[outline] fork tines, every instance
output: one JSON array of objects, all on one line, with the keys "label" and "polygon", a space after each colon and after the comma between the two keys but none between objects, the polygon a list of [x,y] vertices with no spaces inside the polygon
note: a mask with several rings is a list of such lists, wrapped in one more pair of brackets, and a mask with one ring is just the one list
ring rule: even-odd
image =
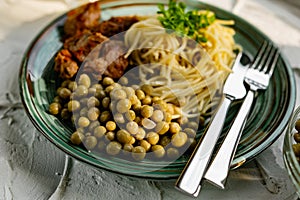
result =
[{"label": "fork tines", "polygon": [[[266,41],[264,41],[260,48],[258,53],[255,58],[253,63],[252,63],[251,67],[260,71],[262,71],[269,74],[272,74],[276,64],[276,62],[273,62],[277,60],[279,55],[279,51],[277,47],[270,42]],[[264,67],[264,66],[268,66],[269,67]]]}]

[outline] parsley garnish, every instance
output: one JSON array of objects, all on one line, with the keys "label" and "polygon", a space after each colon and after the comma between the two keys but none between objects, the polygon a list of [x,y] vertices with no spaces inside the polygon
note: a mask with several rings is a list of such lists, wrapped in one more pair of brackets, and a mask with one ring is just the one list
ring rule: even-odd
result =
[{"label": "parsley garnish", "polygon": [[182,2],[177,3],[176,0],[170,0],[168,5],[168,9],[166,10],[163,4],[159,4],[158,7],[159,11],[156,12],[161,15],[157,17],[160,22],[168,31],[175,32],[180,36],[188,36],[194,38],[198,42],[207,42],[207,38],[205,37],[203,32],[201,32],[201,29],[206,27],[213,23],[215,19],[215,15],[208,12],[203,13],[199,13],[197,10],[185,11],[186,5]]}]

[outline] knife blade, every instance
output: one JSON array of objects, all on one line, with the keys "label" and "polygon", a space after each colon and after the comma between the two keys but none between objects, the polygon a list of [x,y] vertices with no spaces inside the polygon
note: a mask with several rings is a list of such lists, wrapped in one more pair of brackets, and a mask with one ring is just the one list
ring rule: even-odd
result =
[{"label": "knife blade", "polygon": [[222,130],[226,117],[229,108],[232,102],[238,99],[242,99],[246,93],[246,89],[243,83],[243,80],[247,69],[241,62],[243,52],[239,51],[237,55],[234,63],[232,68],[232,72],[227,78],[223,87],[223,94],[220,105],[218,107],[207,128],[203,134],[188,161],[181,174],[177,180],[175,184],[175,188],[186,193],[196,197],[198,196],[201,188],[201,181],[204,175],[213,153],[214,148]]}]

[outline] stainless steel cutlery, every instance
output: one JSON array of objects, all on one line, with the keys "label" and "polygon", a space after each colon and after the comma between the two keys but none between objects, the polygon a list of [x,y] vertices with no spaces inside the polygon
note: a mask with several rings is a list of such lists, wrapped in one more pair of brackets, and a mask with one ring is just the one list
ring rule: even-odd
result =
[{"label": "stainless steel cutlery", "polygon": [[[203,178],[214,184],[221,188],[225,188],[225,183],[229,172],[230,166],[236,150],[248,115],[251,109],[251,106],[257,91],[267,89],[270,78],[272,75],[278,59],[279,53],[278,49],[269,42],[265,41],[257,54],[249,69],[241,64],[240,60],[243,52],[239,52],[236,58],[233,68],[233,72],[228,76],[223,89],[223,98],[220,105],[204,133],[200,139],[195,149],[178,179],[175,185],[176,188],[189,194],[195,197],[199,194]],[[215,157],[211,163],[211,158],[214,152],[216,144],[222,131],[223,127],[229,107],[234,100],[245,98],[244,101],[236,117],[225,138],[217,152]],[[248,84],[249,88],[248,93],[244,84]],[[247,91],[247,96],[245,96]]]},{"label": "stainless steel cutlery", "polygon": [[255,93],[259,90],[266,90],[268,86],[279,56],[279,52],[277,48],[270,43],[264,42],[253,63],[250,67],[246,74],[244,79],[246,84],[248,84],[250,88],[238,113],[221,146],[212,162],[209,167],[204,177],[210,182],[224,189],[227,176],[228,176],[230,165],[235,154],[240,138],[254,99],[255,97]]},{"label": "stainless steel cutlery", "polygon": [[206,130],[197,145],[186,166],[182,172],[176,183],[176,188],[187,193],[196,197],[199,193],[200,189],[200,183],[204,175],[206,170],[215,146],[223,127],[229,107],[234,100],[241,99],[246,95],[246,89],[243,83],[244,75],[247,69],[240,62],[240,60],[243,52],[239,52],[235,61],[234,65],[232,69],[233,71],[228,77],[225,83],[223,90],[223,96],[222,101]]}]

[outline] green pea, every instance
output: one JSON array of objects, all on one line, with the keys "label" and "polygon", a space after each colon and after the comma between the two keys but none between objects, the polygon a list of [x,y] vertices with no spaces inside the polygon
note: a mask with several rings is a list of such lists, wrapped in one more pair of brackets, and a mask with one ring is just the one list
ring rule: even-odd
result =
[{"label": "green pea", "polygon": [[114,131],[116,128],[116,123],[113,121],[108,121],[106,124],[106,129],[109,131]]},{"label": "green pea", "polygon": [[129,137],[131,138],[129,144],[134,144],[136,141],[136,139],[132,136]]},{"label": "green pea", "polygon": [[84,143],[85,147],[89,150],[94,149],[92,148],[96,147],[97,143],[97,138],[94,136],[87,136],[85,139]]},{"label": "green pea", "polygon": [[148,141],[144,140],[141,140],[139,144],[141,145],[139,146],[142,146],[146,151],[146,152],[150,150],[151,146],[151,145]]},{"label": "green pea", "polygon": [[123,87],[124,91],[126,92],[127,98],[129,98],[135,94],[135,92],[133,88],[131,87]]},{"label": "green pea", "polygon": [[72,92],[70,92],[72,91],[67,88],[61,88],[63,89],[59,90],[58,96],[62,98],[63,99],[69,99],[71,95]]},{"label": "green pea", "polygon": [[124,113],[126,112],[130,109],[131,105],[131,101],[130,103],[129,99],[123,99],[119,100],[116,106],[116,108],[119,113]]},{"label": "green pea", "polygon": [[132,144],[129,144],[127,143],[123,145],[123,149],[125,154],[127,155],[127,153],[132,152],[133,147],[134,148]]},{"label": "green pea", "polygon": [[177,159],[179,157],[179,153],[178,149],[172,147],[167,149],[167,154],[168,158],[173,159]]},{"label": "green pea", "polygon": [[125,120],[122,114],[121,113],[118,113],[114,114],[114,121],[117,123],[121,123],[121,124],[125,123]]},{"label": "green pea", "polygon": [[161,158],[164,157],[166,152],[165,151],[164,147],[160,145],[155,145],[151,147],[151,151],[153,152],[155,157],[157,158]]},{"label": "green pea", "polygon": [[141,102],[135,94],[134,94],[130,97],[129,98],[129,99],[132,105],[138,104],[141,105]]},{"label": "green pea", "polygon": [[93,96],[89,98],[88,97],[87,103],[87,105],[90,109],[90,107],[98,107],[100,104],[99,100],[95,97]]},{"label": "green pea", "polygon": [[198,123],[197,123],[193,121],[189,121],[191,122],[188,122],[187,126],[189,127],[187,128],[190,128],[194,130],[197,130],[198,126]]},{"label": "green pea", "polygon": [[172,119],[172,115],[170,113],[166,112],[164,112],[164,121],[169,122],[171,122]]},{"label": "green pea", "polygon": [[75,91],[76,96],[81,97],[83,97],[87,95],[88,93],[88,88],[87,87],[83,85],[79,85]]},{"label": "green pea", "polygon": [[49,111],[52,115],[56,115],[60,113],[61,109],[61,105],[58,103],[54,103],[56,102],[52,103],[49,105]]},{"label": "green pea", "polygon": [[109,143],[106,147],[106,152],[110,155],[115,155],[119,154],[120,150],[121,152],[122,146],[119,142],[113,141]]},{"label": "green pea", "polygon": [[100,110],[99,109],[95,107],[92,107],[88,109],[87,114],[88,118],[92,121],[93,121],[97,120],[100,114]]},{"label": "green pea", "polygon": [[119,83],[122,85],[127,85],[128,83],[129,82],[127,77],[123,76],[119,79]]},{"label": "green pea", "polygon": [[159,143],[163,146],[165,147],[166,146],[170,144],[171,142],[171,140],[169,136],[165,135],[160,139]]},{"label": "green pea", "polygon": [[72,91],[72,92],[76,90],[77,86],[77,83],[75,81],[71,81],[68,85],[68,89]]},{"label": "green pea", "polygon": [[186,143],[188,138],[186,134],[187,133],[181,132],[179,132],[177,133],[173,135],[172,134],[171,142],[174,147],[181,147]]},{"label": "green pea", "polygon": [[174,134],[178,133],[181,129],[180,125],[176,122],[171,122],[170,124],[170,128],[169,129],[170,133]]},{"label": "green pea", "polygon": [[115,133],[111,131],[109,131],[105,134],[105,138],[109,141],[113,141],[115,138]]},{"label": "green pea", "polygon": [[141,101],[143,105],[151,105],[152,103],[152,98],[151,97],[147,95],[148,96],[144,96],[146,97]]},{"label": "green pea", "polygon": [[126,92],[122,89],[120,88],[116,88],[118,89],[114,89],[110,94],[112,99],[115,100],[125,99],[127,96]]},{"label": "green pea", "polygon": [[104,77],[103,81],[102,82],[103,85],[106,86],[112,85],[114,82],[114,80],[112,78],[108,77]]},{"label": "green pea", "polygon": [[128,132],[134,135],[138,132],[139,128],[138,124],[136,123],[137,122],[131,121],[126,124],[126,128]]},{"label": "green pea", "polygon": [[133,121],[136,117],[136,115],[134,111],[132,110],[130,110],[124,114],[125,118],[129,121]]},{"label": "green pea", "polygon": [[88,118],[86,117],[80,117],[78,120],[78,126],[81,127],[85,127],[89,126],[90,122]]},{"label": "green pea", "polygon": [[104,98],[105,96],[106,98],[106,94],[104,90],[100,89],[96,89],[96,92],[94,96],[98,99],[100,100]]},{"label": "green pea", "polygon": [[192,138],[195,138],[196,136],[196,131],[191,128],[185,128],[184,130],[185,134],[186,132],[188,136]]},{"label": "green pea", "polygon": [[62,99],[58,96],[55,96],[53,100],[53,103],[62,103]]},{"label": "green pea", "polygon": [[84,107],[80,110],[79,115],[81,116],[85,116],[86,117],[88,112],[88,108],[86,107]]},{"label": "green pea", "polygon": [[153,87],[150,85],[146,84],[141,86],[141,90],[143,90],[147,95],[151,95],[153,92]]},{"label": "green pea", "polygon": [[152,106],[147,105],[143,105],[145,106],[142,106],[141,110],[141,114],[143,117],[148,118],[152,116],[153,114],[153,110],[154,110]]},{"label": "green pea", "polygon": [[153,111],[153,115],[152,113],[151,119],[155,122],[161,122],[164,118],[164,113],[160,110],[157,110]]},{"label": "green pea", "polygon": [[155,130],[158,134],[163,135],[169,130],[169,123],[168,123],[164,121],[159,121],[161,122],[158,122],[155,128]]},{"label": "green pea", "polygon": [[183,125],[187,123],[188,122],[188,118],[185,116],[181,116],[181,117],[177,119],[177,122],[181,125]]},{"label": "green pea", "polygon": [[73,144],[77,145],[81,144],[84,139],[84,135],[80,132],[76,131],[71,135],[70,140]]},{"label": "green pea", "polygon": [[118,131],[116,135],[117,136],[117,140],[121,143],[123,144],[128,143],[130,143],[131,139],[130,133],[123,129],[122,129]]},{"label": "green pea", "polygon": [[101,123],[105,123],[111,119],[111,113],[108,111],[105,111],[101,112],[99,119]]},{"label": "green pea", "polygon": [[132,151],[132,156],[136,161],[140,161],[144,159],[146,155],[146,150],[141,146],[137,146],[133,148]]},{"label": "green pea", "polygon": [[97,126],[94,130],[94,136],[98,138],[102,138],[105,134],[107,131],[107,129],[103,126]]},{"label": "green pea", "polygon": [[149,132],[146,136],[148,142],[152,145],[154,145],[158,143],[159,139],[159,135],[157,133],[153,132]]},{"label": "green pea", "polygon": [[69,119],[70,119],[71,115],[71,114],[68,110],[67,108],[63,108],[61,111],[61,118],[66,120]]},{"label": "green pea", "polygon": [[110,108],[109,107],[110,102],[110,98],[108,97],[104,97],[102,100],[102,107],[106,109]]},{"label": "green pea", "polygon": [[72,81],[68,80],[64,80],[61,84],[61,87],[64,88],[68,87],[68,84]]},{"label": "green pea", "polygon": [[97,91],[95,88],[88,88],[88,95],[91,96],[95,96]]},{"label": "green pea", "polygon": [[109,95],[114,89],[115,88],[114,85],[110,85],[106,87],[105,90],[104,90],[107,95]]},{"label": "green pea", "polygon": [[143,100],[145,98],[145,94],[143,90],[139,89],[137,91],[136,89],[136,93],[135,91],[137,97],[138,97],[139,100]]},{"label": "green pea", "polygon": [[138,140],[143,140],[145,138],[146,134],[145,130],[141,127],[140,128],[139,126],[138,131],[135,135],[135,138]]},{"label": "green pea", "polygon": [[78,84],[81,85],[83,85],[87,88],[89,88],[91,84],[91,81],[88,75],[86,74],[81,74],[78,80]]},{"label": "green pea", "polygon": [[100,126],[100,123],[97,119],[96,121],[92,121],[88,127],[88,131],[93,132],[94,132],[94,129],[99,126]]},{"label": "green pea", "polygon": [[103,90],[103,86],[101,84],[97,83],[95,85],[94,83],[91,87],[91,88],[95,88],[97,90]]}]

